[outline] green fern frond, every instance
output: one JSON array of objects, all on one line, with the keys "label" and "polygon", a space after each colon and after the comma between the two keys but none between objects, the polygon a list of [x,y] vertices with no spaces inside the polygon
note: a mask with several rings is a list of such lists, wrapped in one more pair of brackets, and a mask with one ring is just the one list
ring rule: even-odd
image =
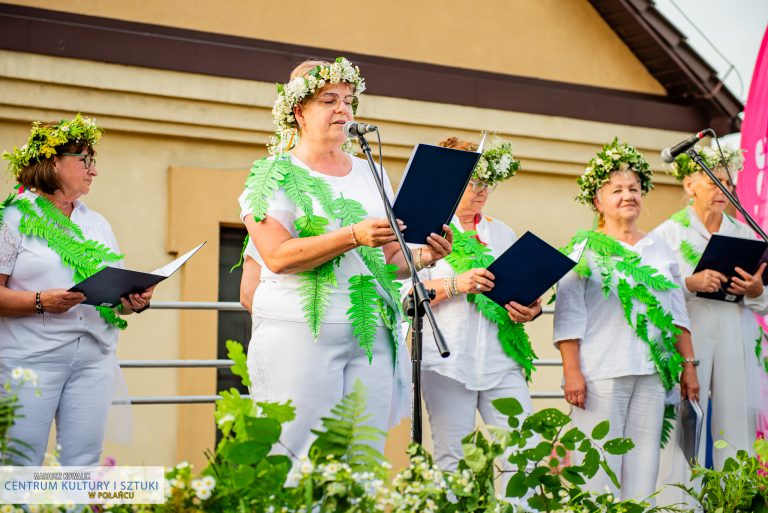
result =
[{"label": "green fern frond", "polygon": [[326,231],[326,227],[328,224],[328,220],[323,217],[309,214],[297,218],[294,223],[300,237],[310,237],[324,234]]},{"label": "green fern frond", "polygon": [[230,274],[235,270],[243,265],[245,256],[245,251],[249,241],[250,241],[250,236],[246,235],[243,242],[238,262],[233,265],[230,269]]},{"label": "green fern frond", "polygon": [[[303,313],[315,341],[317,341],[321,324],[330,304],[331,287],[335,284],[335,275],[332,269],[332,264],[326,262],[317,268],[299,273],[299,285],[298,290]],[[328,267],[331,268],[329,272]]]},{"label": "green fern frond", "polygon": [[674,405],[665,405],[663,417],[661,437],[661,448],[663,449],[669,441],[672,432],[674,428],[673,422],[675,421],[677,417]]},{"label": "green fern frond", "polygon": [[313,215],[313,203],[311,195],[316,192],[316,187],[313,179],[308,170],[298,166],[292,165],[285,173],[282,180],[280,181],[280,185],[284,190],[289,198],[308,216]]},{"label": "green fern frond", "polygon": [[247,200],[254,218],[257,222],[263,220],[269,207],[269,200],[273,197],[285,175],[292,167],[290,157],[277,157],[273,159],[263,159],[255,161],[252,166],[250,173],[245,182],[245,187],[247,191]]},{"label": "green fern frond", "polygon": [[347,312],[348,317],[352,323],[353,332],[360,346],[364,351],[370,363],[372,363],[377,326],[377,310],[379,297],[374,284],[374,277],[369,275],[356,275],[349,278],[350,285],[349,289],[351,306]]},{"label": "green fern frond", "polygon": [[[332,214],[334,206],[334,200],[332,188],[330,186],[325,180],[320,177],[312,177],[312,194],[318,201],[321,207],[329,217],[334,217]],[[368,214],[364,212],[363,216]]]},{"label": "green fern frond", "polygon": [[3,217],[6,208],[15,202],[17,196],[15,193],[11,193],[0,205],[0,225],[2,225]]},{"label": "green fern frond", "polygon": [[685,240],[681,240],[679,249],[684,261],[694,268],[698,265],[702,255],[689,241]]},{"label": "green fern frond", "polygon": [[758,361],[762,355],[762,342],[765,336],[765,332],[762,326],[759,326],[759,331],[758,336],[755,340],[755,354]]},{"label": "green fern frond", "polygon": [[673,214],[670,218],[672,221],[676,222],[686,228],[690,227],[691,220],[690,219],[689,213],[687,208],[685,208]]},{"label": "green fern frond", "polygon": [[126,330],[128,323],[115,312],[114,309],[105,307],[97,306],[96,308],[104,321],[120,330]]},{"label": "green fern frond", "polygon": [[366,412],[366,390],[358,379],[354,385],[352,391],[341,400],[331,411],[331,416],[321,418],[323,430],[311,430],[317,437],[310,449],[309,454],[310,460],[316,463],[333,460],[349,464],[353,472],[368,472],[372,470],[381,478],[386,471],[382,465],[383,455],[371,445],[386,436],[386,432],[365,424],[372,416]]},{"label": "green fern frond", "polygon": [[333,199],[332,208],[335,215],[340,221],[342,226],[348,226],[354,224],[363,220],[367,214],[361,203],[355,200],[345,198],[342,196],[334,200]]},{"label": "green fern frond", "polygon": [[661,274],[653,267],[645,265],[639,265],[635,262],[629,262],[626,260],[620,260],[616,262],[616,269],[625,275],[633,278],[637,283],[641,283],[654,290],[663,291],[677,288],[679,286]]}]

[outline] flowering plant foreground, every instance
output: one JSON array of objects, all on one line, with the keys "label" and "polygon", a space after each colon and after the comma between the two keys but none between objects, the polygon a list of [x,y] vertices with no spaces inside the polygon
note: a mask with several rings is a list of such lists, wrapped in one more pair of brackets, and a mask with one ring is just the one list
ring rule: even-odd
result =
[{"label": "flowering plant foreground", "polygon": [[[493,512],[544,511],[642,513],[691,510],[671,506],[651,507],[647,502],[619,501],[610,493],[597,494],[585,491],[580,487],[602,469],[618,487],[617,478],[606,462],[606,454],[623,454],[635,447],[631,440],[622,438],[606,440],[609,429],[608,420],[598,424],[589,435],[569,426],[570,417],[556,409],[545,409],[522,419],[523,410],[517,399],[494,400],[495,407],[508,417],[508,426],[488,428],[488,436],[477,430],[463,439],[464,456],[455,472],[441,472],[421,445],[412,444],[408,449],[410,465],[394,474],[382,454],[369,444],[382,439],[386,433],[366,425],[365,391],[360,382],[322,421],[322,428],[314,431],[317,437],[306,457],[296,458],[279,442],[283,425],[296,417],[291,403],[255,403],[234,389],[221,393],[214,416],[223,435],[214,452],[208,453],[208,464],[198,476],[186,461],[166,471],[166,503],[157,505],[111,505],[80,507],[82,511],[181,513],[214,512],[324,513],[413,512]],[[686,490],[708,512],[767,511],[768,477],[760,474],[758,460],[742,452],[719,473],[696,466],[695,478],[703,480],[701,490]],[[242,345],[229,341],[227,345],[235,374],[249,384]],[[78,507],[50,506],[24,507],[31,512],[74,511]],[[503,494],[496,494],[495,482],[501,473],[507,483]],[[1,505],[0,513],[22,513],[19,506]],[[507,458],[513,470],[504,473],[497,463],[502,457]],[[768,454],[768,443],[756,446],[764,459]],[[573,465],[569,453],[582,463]]]}]

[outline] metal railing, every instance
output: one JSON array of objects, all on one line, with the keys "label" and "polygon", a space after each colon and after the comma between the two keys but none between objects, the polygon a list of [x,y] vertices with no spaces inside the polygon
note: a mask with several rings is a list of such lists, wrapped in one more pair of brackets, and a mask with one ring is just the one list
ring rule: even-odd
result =
[{"label": "metal railing", "polygon": [[[167,359],[165,360],[120,360],[120,366],[124,369],[172,368],[210,368],[215,369],[232,367],[234,361],[227,359],[191,360]],[[209,302],[153,301],[151,308],[155,310],[205,310],[228,311],[246,311],[239,302]],[[208,404],[213,403],[222,396],[216,395],[159,396],[130,397],[130,403],[136,405],[179,404]],[[530,396],[535,399],[552,399],[563,398],[563,391],[533,391]],[[542,359],[534,361],[534,365],[540,367],[559,367],[563,364],[557,359]],[[546,307],[541,311],[545,314],[552,314],[554,310],[550,307]],[[242,397],[249,397],[246,393]]]}]

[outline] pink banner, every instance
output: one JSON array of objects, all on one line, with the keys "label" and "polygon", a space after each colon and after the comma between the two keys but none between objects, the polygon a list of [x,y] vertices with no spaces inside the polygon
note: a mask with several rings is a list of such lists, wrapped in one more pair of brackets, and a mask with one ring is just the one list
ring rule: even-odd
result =
[{"label": "pink banner", "polygon": [[739,197],[744,207],[754,218],[760,226],[765,227],[768,219],[768,179],[766,175],[768,160],[767,156],[768,152],[768,29],[764,36],[757,60],[744,113],[741,136],[741,147],[744,151],[745,160],[743,169],[738,178],[738,189]]},{"label": "pink banner", "polygon": [[[768,178],[765,174],[768,170],[768,30],[767,28],[758,56],[745,109],[741,137],[741,147],[744,151],[744,167],[738,178],[738,195],[746,211],[751,213],[757,223],[764,228],[768,225]],[[768,435],[768,406],[757,414],[757,433],[759,437]],[[768,377],[761,372],[761,394],[763,398],[768,397]],[[765,318],[757,317],[764,328],[768,328],[768,323]],[[768,350],[768,344],[763,340],[763,354]]]}]

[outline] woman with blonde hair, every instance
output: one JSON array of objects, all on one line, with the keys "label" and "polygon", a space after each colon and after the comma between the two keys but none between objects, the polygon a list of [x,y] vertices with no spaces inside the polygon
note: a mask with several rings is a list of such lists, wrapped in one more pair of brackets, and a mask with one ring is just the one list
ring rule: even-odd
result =
[{"label": "woman with blonde hair", "polygon": [[[680,285],[678,266],[670,248],[659,237],[642,232],[637,225],[645,194],[653,187],[650,167],[642,154],[632,146],[614,140],[592,159],[579,179],[580,191],[577,199],[594,210],[600,218],[598,230],[578,232],[565,251],[579,258],[577,265],[558,284],[554,323],[554,340],[562,355],[565,399],[574,406],[571,415],[575,425],[587,434],[604,419],[610,422],[609,438],[624,437],[633,440],[634,448],[624,455],[607,455],[608,463],[619,479],[622,499],[647,499],[655,491],[666,393],[679,382],[682,396],[698,401],[698,385],[686,311]],[[587,484],[587,489],[602,492],[613,484],[601,469]]]},{"label": "woman with blonde hair", "polygon": [[[280,85],[273,112],[277,128],[272,157],[255,162],[240,201],[242,218],[264,264],[252,304],[253,332],[247,356],[252,395],[255,401],[291,401],[296,408],[296,420],[286,424],[280,439],[293,455],[306,455],[311,441],[311,432],[358,380],[367,388],[368,424],[381,429],[398,422],[407,411],[407,356],[399,336],[399,291],[396,279],[406,273],[405,259],[387,220],[379,192],[366,161],[342,151],[347,140],[342,127],[353,119],[365,83],[358,68],[341,56],[334,62],[306,61],[295,68],[287,84]],[[451,251],[451,230],[446,226],[446,238],[434,233],[413,255],[418,268],[433,264]],[[391,201],[393,193],[384,173],[386,191]]]}]

